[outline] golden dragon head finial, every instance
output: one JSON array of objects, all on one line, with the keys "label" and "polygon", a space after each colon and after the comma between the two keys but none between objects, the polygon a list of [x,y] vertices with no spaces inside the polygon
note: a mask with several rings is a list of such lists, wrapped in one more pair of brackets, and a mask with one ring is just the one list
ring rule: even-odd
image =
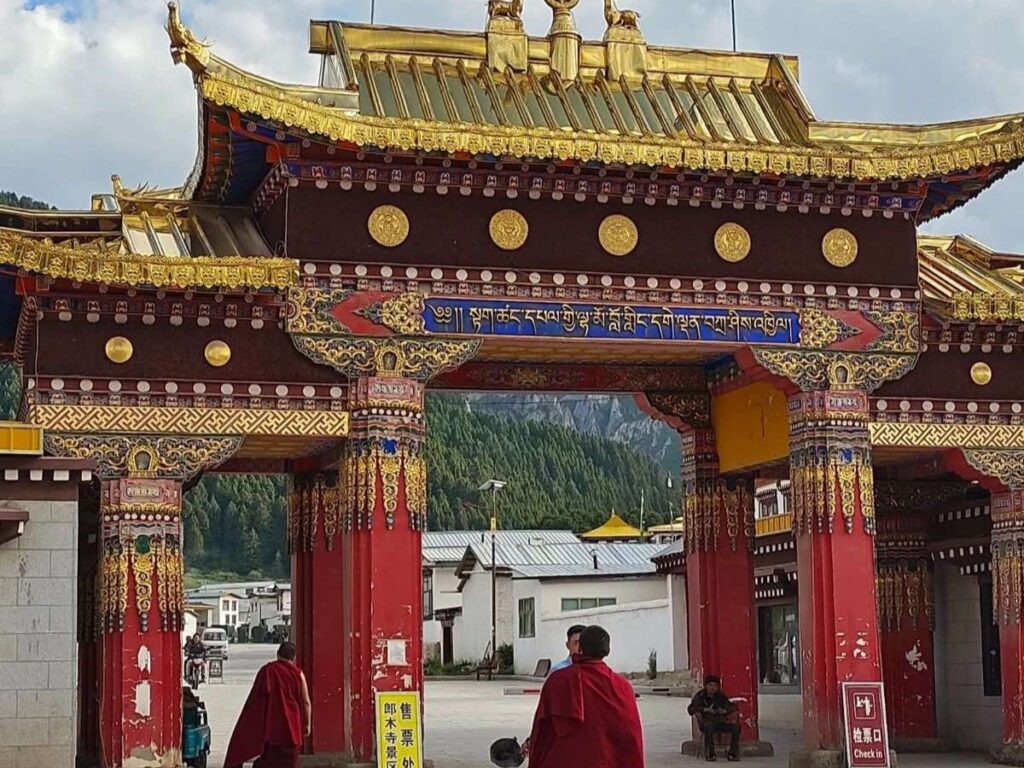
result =
[{"label": "golden dragon head finial", "polygon": [[210,62],[209,43],[198,40],[192,32],[182,21],[177,3],[172,0],[168,5],[168,15],[167,30],[170,40],[170,46],[172,57],[176,63],[184,63],[195,72],[204,71]]}]

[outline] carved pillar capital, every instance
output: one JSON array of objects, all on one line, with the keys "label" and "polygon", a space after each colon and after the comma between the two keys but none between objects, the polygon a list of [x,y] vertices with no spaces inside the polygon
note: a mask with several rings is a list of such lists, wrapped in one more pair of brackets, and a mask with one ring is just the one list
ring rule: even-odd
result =
[{"label": "carved pillar capital", "polygon": [[244,439],[240,436],[179,436],[123,434],[75,434],[55,432],[46,434],[44,438],[45,451],[51,455],[93,460],[97,462],[97,476],[102,480],[111,480],[124,477],[177,479],[185,482],[204,471],[223,463],[237,451]]},{"label": "carved pillar capital", "polygon": [[771,373],[787,379],[802,391],[837,390],[859,390],[866,393],[872,392],[884,383],[898,379],[914,368],[918,354],[878,352],[864,353],[782,349],[755,346],[750,349],[756,362]]},{"label": "carved pillar capital", "polygon": [[369,376],[357,379],[350,388],[350,403],[352,426],[342,470],[346,491],[342,522],[345,530],[372,529],[382,513],[385,529],[393,529],[402,517],[413,530],[423,530],[426,513],[426,482],[424,405],[425,383],[411,378]]},{"label": "carved pillar capital", "polygon": [[860,517],[866,532],[875,533],[875,511],[873,471],[867,425],[869,413],[867,395],[861,391],[816,391],[799,393],[790,400],[790,467],[794,533],[833,532],[837,516],[841,519],[846,533],[853,533],[856,517]]}]

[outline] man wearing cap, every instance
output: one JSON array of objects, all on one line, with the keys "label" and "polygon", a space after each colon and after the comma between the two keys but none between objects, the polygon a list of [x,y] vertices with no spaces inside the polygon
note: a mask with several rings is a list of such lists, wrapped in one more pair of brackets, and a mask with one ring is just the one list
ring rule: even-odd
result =
[{"label": "man wearing cap", "polygon": [[556,664],[552,667],[549,674],[568,667],[572,665],[572,656],[579,653],[579,637],[586,627],[582,625],[572,625],[567,632],[567,638],[566,647],[568,651],[568,656]]},{"label": "man wearing cap", "polygon": [[687,709],[689,715],[696,717],[703,736],[707,761],[717,760],[715,748],[715,734],[721,732],[730,734],[730,746],[728,754],[728,761],[738,761],[741,726],[736,722],[731,722],[726,718],[736,710],[736,705],[721,691],[721,678],[715,675],[707,675],[704,681],[704,687],[694,695]]}]

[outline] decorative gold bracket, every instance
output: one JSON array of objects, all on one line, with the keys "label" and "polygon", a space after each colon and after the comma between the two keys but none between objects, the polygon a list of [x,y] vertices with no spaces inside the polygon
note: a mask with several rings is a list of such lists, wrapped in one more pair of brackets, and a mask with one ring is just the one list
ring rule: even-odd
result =
[{"label": "decorative gold bracket", "polygon": [[756,361],[771,373],[787,379],[804,391],[833,390],[857,390],[870,393],[886,382],[898,379],[914,368],[918,354],[892,354],[882,353],[864,354],[841,352],[787,350],[762,347],[751,347]]},{"label": "decorative gold bracket", "polygon": [[239,448],[243,440],[242,436],[219,436],[197,437],[144,436],[121,434],[87,434],[48,433],[44,438],[46,454],[81,459],[94,459],[98,465],[96,474],[102,481],[126,477],[152,477],[178,479],[186,482],[201,472],[219,465],[231,457]]}]

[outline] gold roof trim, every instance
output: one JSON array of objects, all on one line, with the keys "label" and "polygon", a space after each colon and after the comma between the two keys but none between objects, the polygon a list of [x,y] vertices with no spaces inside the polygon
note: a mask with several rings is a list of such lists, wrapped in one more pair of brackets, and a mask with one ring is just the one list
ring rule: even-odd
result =
[{"label": "gold roof trim", "polygon": [[80,247],[75,244],[57,244],[0,229],[0,263],[12,264],[22,269],[54,278],[62,278],[76,281],[131,285],[152,285],[158,287],[178,287],[274,289],[281,290],[298,285],[298,263],[291,259],[276,257],[192,257],[144,256],[107,250],[101,242]]},{"label": "gold roof trim", "polygon": [[926,305],[938,315],[960,321],[999,322],[1010,320],[1024,321],[1024,286],[1021,282],[1019,266],[995,270],[991,265],[996,254],[977,241],[965,236],[923,236],[918,237],[919,265],[919,277]]},{"label": "gold roof trim", "polygon": [[[596,161],[611,164],[663,166],[713,172],[730,171],[863,180],[927,178],[1024,158],[1024,114],[925,126],[904,126],[817,122],[801,92],[791,63],[781,57],[747,57],[760,64],[758,77],[743,84],[753,92],[746,108],[764,110],[766,122],[761,129],[785,125],[784,134],[774,142],[744,135],[728,140],[724,129],[743,115],[696,101],[702,124],[705,110],[716,126],[708,126],[708,134],[693,138],[682,116],[674,134],[642,131],[649,118],[639,114],[629,96],[638,97],[631,84],[613,83],[614,88],[627,88],[617,109],[629,108],[629,125],[603,125],[581,130],[572,125],[519,125],[501,122],[481,122],[475,113],[461,122],[401,116],[360,114],[358,90],[289,86],[257,77],[214,56],[182,23],[173,5],[168,25],[173,57],[191,67],[204,100],[310,134],[361,146],[565,160]],[[367,79],[361,70],[374,65],[369,56],[380,59],[408,52],[413,68],[416,57],[434,58],[435,69],[451,58],[457,67],[486,67],[486,38],[482,35],[345,25],[343,42],[360,81]],[[605,66],[603,46],[587,44],[581,54],[582,68]],[[709,66],[740,61],[723,54],[703,54]],[[691,74],[684,84],[677,79],[668,90],[698,92]],[[529,57],[542,56],[550,41],[530,41]],[[654,50],[666,71],[680,65],[675,57]],[[539,69],[514,77],[525,87],[543,73]],[[320,43],[314,34],[313,50],[328,49],[327,25]],[[715,82],[718,73],[703,71],[719,89],[733,84]],[[595,85],[600,90],[607,85],[598,72]],[[701,100],[705,89],[713,90],[712,85],[699,83]],[[371,77],[363,90],[374,89]]]}]

